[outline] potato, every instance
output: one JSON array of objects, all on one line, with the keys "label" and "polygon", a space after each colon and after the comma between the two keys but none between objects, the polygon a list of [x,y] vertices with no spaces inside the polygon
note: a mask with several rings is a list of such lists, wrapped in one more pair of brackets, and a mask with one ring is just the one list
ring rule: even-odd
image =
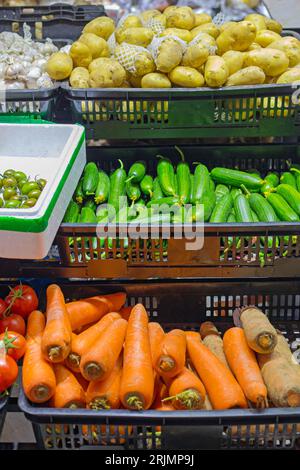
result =
[{"label": "potato", "polygon": [[159,10],[153,9],[148,9],[150,10],[146,10],[140,14],[140,17],[143,23],[146,23],[153,18],[158,17],[156,16],[161,16],[161,12]]},{"label": "potato", "polygon": [[265,29],[267,29],[266,22],[266,17],[262,16],[264,15],[256,14],[248,14],[244,19],[245,21],[249,21],[253,23],[256,27],[256,29],[257,31]]},{"label": "potato", "polygon": [[216,40],[217,45],[221,54],[222,54],[229,50],[246,51],[254,40],[256,33],[256,28],[254,24],[248,21],[241,21],[241,22],[233,24],[224,30],[219,36]]},{"label": "potato", "polygon": [[300,83],[300,67],[295,67],[290,69],[285,72],[278,78],[276,83],[281,84],[285,84]]},{"label": "potato", "polygon": [[87,23],[83,29],[83,33],[92,33],[106,40],[109,38],[114,31],[115,30],[115,26],[114,22],[111,18],[104,16],[102,16],[94,19],[88,23]]},{"label": "potato", "polygon": [[257,66],[261,68],[267,76],[276,76],[280,75],[287,70],[289,65],[289,61],[285,53],[280,50],[273,49],[269,48],[263,49],[263,48],[248,52],[245,58],[244,64],[247,68],[247,66]]},{"label": "potato", "polygon": [[195,23],[195,15],[192,9],[189,7],[183,6],[185,7],[179,7],[173,10],[169,10],[167,13],[167,28],[177,28],[190,30],[194,27]]},{"label": "potato", "polygon": [[169,77],[171,82],[181,87],[191,88],[195,88],[200,87],[204,85],[204,78],[202,74],[194,68],[181,66],[177,66],[169,73]]},{"label": "potato", "polygon": [[281,39],[281,36],[278,34],[272,31],[266,29],[264,30],[259,30],[256,35],[255,42],[257,43],[264,48],[268,46],[273,42]]},{"label": "potato", "polygon": [[46,71],[50,77],[54,80],[63,80],[69,77],[72,71],[73,67],[73,63],[72,59],[68,54],[61,52],[57,52],[52,54],[49,59],[46,65]]},{"label": "potato", "polygon": [[74,66],[77,67],[88,67],[92,60],[93,59],[90,50],[87,45],[82,42],[79,41],[75,41],[72,45],[69,54],[71,57],[73,61]]},{"label": "potato", "polygon": [[225,61],[222,57],[214,56],[210,56],[207,61],[205,67],[205,81],[208,86],[213,87],[221,87],[227,81],[229,74],[229,70],[227,65]]},{"label": "potato", "polygon": [[221,33],[230,26],[233,26],[231,25],[238,23],[234,21],[228,21],[219,26],[220,33]]},{"label": "potato", "polygon": [[181,45],[177,41],[172,38],[166,38],[160,45],[158,50],[158,54],[156,60],[156,67],[159,72],[168,73],[174,68],[181,63],[183,55],[183,49]]},{"label": "potato", "polygon": [[141,87],[144,88],[171,88],[172,85],[169,79],[165,74],[155,72],[157,73],[150,73],[144,76],[141,81]]},{"label": "potato", "polygon": [[289,36],[285,36],[287,37],[283,37],[279,40],[271,43],[268,47],[273,49],[277,49],[282,51],[285,53],[289,60],[289,67],[293,67],[299,63],[300,63],[300,43],[295,37]]},{"label": "potato", "polygon": [[260,43],[259,45],[257,42],[253,42],[249,47],[246,52],[250,52],[250,51],[258,49],[261,49]]},{"label": "potato", "polygon": [[141,83],[142,77],[139,77],[135,75],[130,73],[131,74],[127,74],[127,78],[129,81],[129,82],[133,88],[141,88]]},{"label": "potato", "polygon": [[142,27],[143,25],[141,20],[138,16],[129,14],[123,21],[122,20],[120,27],[127,29],[133,27]]},{"label": "potato", "polygon": [[195,22],[194,27],[195,27],[199,26],[203,24],[212,22],[212,17],[209,15],[205,13],[198,13],[200,14],[195,14]]},{"label": "potato", "polygon": [[107,58],[99,58],[94,60],[93,60],[89,66],[90,78],[90,86],[93,88],[115,88],[120,86],[126,79],[126,74],[125,70],[115,59]]},{"label": "potato", "polygon": [[120,44],[124,42],[129,44],[138,45],[143,47],[147,47],[151,42],[153,38],[154,34],[150,28],[138,27],[132,27],[126,29],[120,28],[115,31],[116,40]]},{"label": "potato", "polygon": [[214,55],[216,52],[218,48],[217,47],[216,40],[211,36],[206,33],[199,33],[193,40],[193,44],[201,44],[209,50],[210,55]]},{"label": "potato", "polygon": [[177,10],[178,7],[176,6],[170,5],[172,6],[169,6],[166,8],[165,9],[163,12],[163,13],[167,18],[169,15],[170,14],[176,10]]},{"label": "potato", "polygon": [[238,70],[242,69],[244,61],[244,53],[243,53],[239,51],[228,51],[222,56],[226,63],[229,71],[229,75],[235,74]]},{"label": "potato", "polygon": [[282,26],[280,23],[273,19],[265,17],[266,25],[267,29],[276,33],[281,34],[282,30]]},{"label": "potato", "polygon": [[135,74],[136,76],[140,76],[141,77],[156,70],[156,66],[153,58],[149,51],[141,51],[135,58],[134,64],[136,69]]},{"label": "potato", "polygon": [[176,28],[167,28],[162,32],[160,36],[162,37],[169,36],[176,36],[186,42],[190,42],[192,38],[191,32],[187,30]]},{"label": "potato", "polygon": [[217,26],[213,23],[206,23],[192,29],[191,33],[193,38],[199,34],[200,33],[205,33],[211,36],[215,39],[219,36],[220,32]]},{"label": "potato", "polygon": [[234,74],[229,77],[226,86],[237,86],[250,85],[263,84],[265,80],[265,75],[262,69],[256,66],[251,66],[240,70]]},{"label": "potato", "polygon": [[89,49],[91,53],[93,59],[95,59],[99,57],[109,57],[110,54],[107,42],[102,38],[98,36],[93,33],[84,33],[79,37],[78,41],[81,42],[86,45]]},{"label": "potato", "polygon": [[190,45],[186,50],[183,55],[181,65],[190,67],[198,69],[200,67],[205,63],[209,55],[209,50],[204,46],[200,43],[198,44]]},{"label": "potato", "polygon": [[70,85],[75,88],[89,88],[89,73],[87,69],[83,67],[77,67],[75,68],[74,68],[70,76]]}]

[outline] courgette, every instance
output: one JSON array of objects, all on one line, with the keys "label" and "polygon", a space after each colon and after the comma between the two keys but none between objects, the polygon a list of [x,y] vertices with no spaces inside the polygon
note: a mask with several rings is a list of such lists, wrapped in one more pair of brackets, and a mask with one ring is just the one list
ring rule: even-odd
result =
[{"label": "courgette", "polygon": [[213,211],[210,219],[210,223],[225,223],[227,220],[231,212],[233,205],[232,195],[229,193],[223,196],[217,203]]},{"label": "courgette", "polygon": [[157,173],[161,189],[165,196],[173,196],[173,197],[177,195],[176,191],[175,180],[176,179],[174,169],[172,164],[170,160],[158,155],[158,157],[160,160],[157,166]]},{"label": "courgette", "polygon": [[120,198],[126,197],[126,172],[124,169],[122,160],[118,160],[120,164],[120,168],[115,170],[110,177],[110,191],[108,201],[109,204],[115,208],[116,214],[119,212],[120,206],[120,202],[121,204]]},{"label": "courgette", "polygon": [[270,194],[266,196],[267,201],[271,204],[276,214],[281,221],[294,222],[300,221],[299,220],[299,218],[297,214],[280,194],[274,193],[270,193]]},{"label": "courgette", "polygon": [[210,177],[209,183],[209,187],[210,191],[215,191],[216,187],[215,183]]},{"label": "courgette", "polygon": [[228,195],[230,191],[228,187],[228,186],[221,184],[217,184],[216,188],[215,186],[216,202],[218,203],[227,193]]},{"label": "courgette", "polygon": [[246,196],[242,194],[236,196],[234,200],[234,208],[236,216],[236,219],[238,223],[249,223],[253,222],[253,220],[250,205],[248,200]]},{"label": "courgette", "polygon": [[143,194],[151,198],[153,193],[153,183],[154,185],[153,179],[151,175],[145,175],[140,183],[140,187]]},{"label": "courgette", "polygon": [[177,174],[176,174],[178,189],[178,195],[179,199],[182,204],[186,204],[189,202],[190,198],[190,171],[188,163],[185,162],[185,160],[183,152],[177,147],[175,147],[178,151],[180,155],[182,160],[177,166]]},{"label": "courgette", "polygon": [[297,190],[297,188],[296,179],[292,173],[288,172],[283,172],[280,178],[280,184],[284,184],[289,185],[295,189]]},{"label": "courgette", "polygon": [[196,166],[194,174],[193,191],[191,195],[191,203],[194,204],[201,202],[201,200],[210,190],[210,183],[209,185],[210,179],[209,172],[206,166],[200,163]]},{"label": "courgette", "polygon": [[237,195],[242,194],[243,194],[242,190],[239,188],[232,188],[230,192],[231,195],[233,200],[234,200]]},{"label": "courgette", "polygon": [[99,174],[97,166],[94,162],[90,162],[84,167],[83,180],[82,187],[84,195],[87,196],[94,195],[97,187],[99,176]]},{"label": "courgette", "polygon": [[166,197],[158,199],[159,200],[151,199],[147,204],[147,206],[148,208],[153,206],[156,205],[160,206],[161,205],[166,204],[169,206],[176,205],[180,205],[180,202],[178,197],[174,197],[168,196],[170,197]]},{"label": "courgette", "polygon": [[138,200],[141,196],[141,191],[139,185],[136,183],[131,182],[133,181],[128,180],[126,183],[126,192],[127,196],[130,200],[134,202]]},{"label": "courgette", "polygon": [[202,196],[200,203],[197,203],[196,208],[198,204],[203,204],[204,208],[204,222],[208,222],[215,207],[216,201],[216,196],[214,191],[208,191],[207,193]]},{"label": "courgette", "polygon": [[97,216],[96,215],[94,211],[88,207],[83,207],[80,214],[80,223],[86,223],[93,224],[98,222]]},{"label": "courgette", "polygon": [[77,185],[76,190],[75,188],[74,198],[77,203],[82,204],[84,198],[83,187],[82,188],[83,182],[83,178],[81,178]]},{"label": "courgette", "polygon": [[95,201],[97,205],[105,202],[108,200],[110,188],[110,179],[109,177],[104,171],[100,170],[99,173],[98,178],[98,182],[97,187],[95,193]]},{"label": "courgette", "polygon": [[159,199],[164,197],[163,193],[161,189],[158,177],[156,177],[153,182],[153,188],[152,199],[158,200]]},{"label": "courgette", "polygon": [[78,204],[72,200],[71,200],[66,211],[63,221],[65,223],[77,223],[79,212],[80,214],[80,208]]},{"label": "courgette", "polygon": [[264,184],[264,180],[258,175],[250,174],[249,173],[237,170],[217,167],[211,171],[211,176],[215,182],[237,187],[241,187],[242,184],[249,189],[260,189],[263,184]]},{"label": "courgette", "polygon": [[277,194],[280,194],[294,211],[298,214],[299,217],[300,213],[300,193],[293,187],[289,185],[285,184],[281,184],[275,189],[277,190]]},{"label": "courgette", "polygon": [[261,194],[251,193],[249,196],[249,201],[251,209],[256,213],[259,221],[264,222],[276,222],[277,219],[276,214],[272,206]]},{"label": "courgette", "polygon": [[88,207],[94,211],[95,213],[97,206],[95,202],[94,199],[90,198],[89,198],[84,202],[83,207]]},{"label": "courgette", "polygon": [[142,180],[146,173],[146,166],[145,162],[141,161],[137,161],[132,165],[131,166],[128,172],[128,178],[126,182],[130,180],[133,183],[138,183]]}]

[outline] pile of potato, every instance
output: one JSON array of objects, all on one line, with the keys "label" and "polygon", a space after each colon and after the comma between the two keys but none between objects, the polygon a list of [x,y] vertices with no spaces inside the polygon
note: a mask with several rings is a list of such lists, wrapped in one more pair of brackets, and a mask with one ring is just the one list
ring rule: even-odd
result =
[{"label": "pile of potato", "polygon": [[225,86],[257,85],[267,83],[292,83],[300,81],[300,42],[293,36],[281,37],[282,26],[276,21],[257,14],[250,14],[241,22],[227,22],[218,27],[207,14],[195,14],[191,8],[170,6],[162,13],[156,10],[145,10],[140,16],[130,15],[122,19],[116,27],[113,20],[107,17],[100,17],[93,20],[85,26],[80,37],[71,45],[69,53],[57,52],[50,57],[45,71],[55,80],[64,80],[68,78],[72,87],[79,88],[134,88],[208,87],[217,88]]}]

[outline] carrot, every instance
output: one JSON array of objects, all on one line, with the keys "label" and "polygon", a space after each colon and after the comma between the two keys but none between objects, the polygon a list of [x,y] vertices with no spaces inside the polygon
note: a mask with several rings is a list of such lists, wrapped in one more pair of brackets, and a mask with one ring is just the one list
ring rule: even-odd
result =
[{"label": "carrot", "polygon": [[247,402],[240,386],[232,374],[216,356],[204,345],[194,337],[188,334],[187,335],[187,349],[192,362],[200,378],[204,385],[214,409],[227,409],[237,407],[247,408]]},{"label": "carrot", "polygon": [[187,331],[186,333],[185,331],[186,337],[186,338],[189,337],[190,339],[194,339],[198,341],[199,342],[203,341],[202,340],[201,337],[199,333],[194,331]]},{"label": "carrot", "polygon": [[240,319],[242,326],[244,330],[247,342],[250,348],[259,353],[263,354],[267,354],[273,351],[277,343],[277,333],[275,328],[271,324],[266,316],[262,311],[255,307],[247,307],[241,310]]},{"label": "carrot", "polygon": [[162,341],[159,346],[154,358],[156,371],[161,375],[165,377],[173,377],[183,370],[185,364],[186,354],[186,339],[185,334],[182,330],[174,329],[165,335]]},{"label": "carrot", "polygon": [[215,325],[211,322],[205,322],[201,324],[200,330],[200,334],[204,345],[219,358],[222,363],[229,369],[229,366],[226,357],[224,353],[223,341]]},{"label": "carrot", "polygon": [[82,355],[80,363],[80,369],[81,373],[86,380],[105,380],[109,375],[113,369],[116,362],[122,350],[127,327],[127,321],[121,318],[116,320],[108,326],[103,332],[92,344],[91,348],[85,351]]},{"label": "carrot", "polygon": [[150,322],[148,325],[150,344],[150,345],[152,360],[153,367],[155,367],[155,361],[156,353],[159,349],[164,338],[165,334],[162,328],[159,323],[155,322]]},{"label": "carrot", "polygon": [[153,409],[163,411],[170,411],[174,410],[174,407],[173,407],[171,402],[169,401],[164,402],[163,400],[167,398],[168,396],[168,390],[166,385],[160,380],[159,379],[156,396],[152,406]]},{"label": "carrot", "polygon": [[74,335],[72,338],[71,350],[66,360],[66,364],[72,371],[76,372],[80,372],[80,363],[82,355],[87,351],[91,349],[94,342],[98,339],[108,326],[116,320],[120,318],[120,314],[112,312],[103,316],[99,321],[89,328],[83,332],[78,335]]},{"label": "carrot", "polygon": [[119,311],[118,313],[122,316],[121,317],[128,321],[130,315],[133,308],[133,306],[128,306],[126,307],[122,307]]},{"label": "carrot", "polygon": [[148,409],[151,405],[153,399],[154,381],[148,326],[148,316],[146,311],[142,304],[137,304],[132,311],[128,323],[124,349],[123,370],[121,382],[120,395],[121,401],[124,407],[130,409],[138,409],[136,410]]},{"label": "carrot", "polygon": [[169,390],[169,397],[164,399],[163,402],[171,400],[174,408],[187,410],[188,409],[199,409],[203,407],[206,394],[204,386],[200,379],[191,371],[185,367],[183,369],[175,378],[166,380],[168,384]]},{"label": "carrot", "polygon": [[88,407],[95,410],[104,409],[116,409],[120,407],[120,395],[119,397],[121,379],[122,369],[122,356],[119,357],[112,371],[106,380],[96,381],[90,382],[87,391],[86,395],[87,403]]},{"label": "carrot", "polygon": [[86,402],[85,393],[82,387],[75,377],[72,372],[67,369],[64,365],[60,364],[54,364],[54,370],[57,384],[56,386],[55,393],[51,400],[51,406],[57,408],[85,408]]},{"label": "carrot", "polygon": [[89,382],[79,373],[73,372],[74,377],[75,377],[85,392],[86,392],[89,385]]},{"label": "carrot", "polygon": [[47,289],[47,307],[46,314],[47,318],[45,330],[44,329],[42,340],[42,351],[46,359],[52,362],[61,362],[68,356],[71,347],[72,331],[65,305],[64,297],[59,286],[52,284]]},{"label": "carrot", "polygon": [[42,354],[41,347],[42,334],[45,326],[45,315],[38,311],[34,311],[28,316],[27,329],[27,342],[25,354],[23,361],[22,378],[24,392],[27,398],[34,403],[43,403],[49,400],[53,395],[55,391],[56,383],[55,375],[51,365],[44,358]]},{"label": "carrot", "polygon": [[262,377],[256,358],[254,351],[249,347],[243,329],[234,326],[226,331],[223,338],[224,348],[225,354],[231,369],[248,400],[255,404],[256,408],[263,408],[267,406],[267,390]]}]

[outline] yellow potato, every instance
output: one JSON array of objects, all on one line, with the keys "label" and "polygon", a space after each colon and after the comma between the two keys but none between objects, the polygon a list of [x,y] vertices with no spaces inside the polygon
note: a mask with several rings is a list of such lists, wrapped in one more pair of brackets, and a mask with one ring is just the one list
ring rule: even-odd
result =
[{"label": "yellow potato", "polygon": [[151,42],[153,38],[154,34],[150,28],[138,27],[133,27],[125,29],[121,28],[115,31],[115,35],[116,39],[119,44],[125,42],[129,44],[138,45],[143,47],[147,47]]},{"label": "yellow potato", "polygon": [[89,66],[90,78],[90,86],[93,88],[115,88],[120,87],[122,83],[126,80],[126,72],[124,68],[114,59],[108,58],[98,58],[91,62]]},{"label": "yellow potato", "polygon": [[289,84],[296,83],[296,81],[299,85],[300,79],[300,67],[295,67],[290,69],[285,72],[278,78],[276,83],[281,84]]},{"label": "yellow potato", "polygon": [[165,74],[159,73],[149,73],[142,78],[141,83],[141,87],[144,88],[171,88],[172,85],[169,79]]},{"label": "yellow potato", "polygon": [[141,51],[135,58],[134,65],[136,70],[135,71],[135,75],[140,76],[140,77],[152,72],[156,71],[156,66],[153,58],[149,51]]},{"label": "yellow potato", "polygon": [[207,61],[205,67],[205,80],[206,84],[210,87],[220,87],[224,85],[228,78],[229,74],[228,66],[225,61],[222,57],[214,56],[210,56]]},{"label": "yellow potato", "polygon": [[198,13],[200,14],[195,14],[195,22],[194,27],[195,27],[199,26],[203,24],[212,22],[212,17],[209,15],[205,13]]},{"label": "yellow potato", "polygon": [[100,57],[109,57],[110,54],[107,42],[102,38],[98,36],[93,33],[84,33],[79,37],[78,41],[81,42],[86,45],[89,49],[91,53],[93,59]]},{"label": "yellow potato", "polygon": [[72,59],[68,54],[61,52],[57,52],[52,54],[49,59],[46,65],[46,71],[50,77],[54,80],[63,80],[69,77],[72,71],[73,67],[73,63]]},{"label": "yellow potato", "polygon": [[109,38],[114,31],[115,30],[115,26],[114,22],[111,18],[104,16],[102,16],[94,19],[88,23],[87,23],[83,29],[83,33],[92,33],[106,40]]},{"label": "yellow potato", "polygon": [[192,34],[192,38],[196,37],[199,33],[205,33],[211,36],[215,39],[219,36],[220,32],[217,26],[213,23],[206,23],[192,29],[191,34]]},{"label": "yellow potato", "polygon": [[243,53],[239,51],[228,51],[222,56],[226,63],[229,71],[229,75],[235,74],[238,70],[242,69],[244,61],[244,53]]},{"label": "yellow potato", "polygon": [[263,48],[248,52],[245,59],[244,64],[246,66],[257,66],[261,68],[267,76],[276,76],[280,75],[287,70],[289,65],[289,61],[285,53],[280,50],[268,48],[264,49]]},{"label": "yellow potato", "polygon": [[189,7],[183,6],[185,7],[179,7],[173,10],[169,10],[167,13],[167,27],[170,28],[178,28],[190,30],[194,27],[195,23],[195,15],[192,9]]},{"label": "yellow potato", "polygon": [[300,41],[298,41],[295,37],[289,36],[285,36],[287,37],[283,37],[279,40],[271,43],[268,47],[273,49],[277,49],[282,51],[285,53],[289,60],[289,67],[293,67],[299,63],[300,63]]},{"label": "yellow potato", "polygon": [[251,66],[240,70],[234,74],[229,77],[226,86],[237,86],[250,85],[263,84],[265,80],[265,75],[262,69],[256,66]]},{"label": "yellow potato", "polygon": [[69,79],[70,83],[71,86],[75,88],[89,88],[89,73],[87,69],[83,67],[77,67],[75,68],[74,68],[71,74]]},{"label": "yellow potato", "polygon": [[253,42],[255,38],[256,32],[256,28],[254,24],[248,21],[243,21],[231,25],[222,32],[216,40],[217,45],[220,53],[222,54],[229,50],[246,51]]},{"label": "yellow potato", "polygon": [[204,85],[204,78],[202,74],[194,68],[181,66],[177,66],[169,73],[169,77],[171,82],[178,86],[188,88],[195,88],[200,87]]},{"label": "yellow potato", "polygon": [[216,40],[211,36],[206,33],[200,33],[193,38],[193,43],[197,44],[201,44],[209,50],[210,55],[214,55],[216,52],[218,48],[217,47]]},{"label": "yellow potato", "polygon": [[92,60],[92,55],[88,46],[82,42],[79,41],[75,41],[72,45],[69,54],[71,57],[73,61],[74,66],[77,67],[88,67]]},{"label": "yellow potato", "polygon": [[267,29],[266,22],[266,17],[262,16],[264,15],[256,14],[250,14],[245,17],[245,21],[249,21],[253,23],[256,27],[257,32],[258,31],[263,29]]},{"label": "yellow potato", "polygon": [[260,49],[261,49],[261,47],[257,42],[253,42],[249,47],[246,52],[249,52],[253,50]]},{"label": "yellow potato", "polygon": [[265,48],[266,47],[270,45],[273,42],[281,39],[281,36],[277,33],[266,29],[264,30],[259,30],[256,35],[255,42],[259,44],[260,46]]},{"label": "yellow potato", "polygon": [[282,30],[282,26],[280,23],[273,19],[267,18],[265,18],[267,29],[276,33],[281,34]]},{"label": "yellow potato", "polygon": [[159,48],[158,53],[156,60],[156,67],[159,72],[168,73],[174,68],[181,63],[183,55],[183,49],[181,45],[177,41],[172,38],[166,38],[162,43]]},{"label": "yellow potato", "polygon": [[195,68],[197,69],[203,65],[206,61],[209,55],[209,50],[204,46],[200,43],[198,44],[190,45],[186,50],[183,55],[181,65]]},{"label": "yellow potato", "polygon": [[177,10],[178,7],[176,6],[168,6],[163,12],[164,15],[167,16],[176,10]]},{"label": "yellow potato", "polygon": [[238,23],[234,21],[228,21],[219,26],[220,33],[221,33],[230,26],[233,26],[231,25]]},{"label": "yellow potato", "polygon": [[141,17],[142,22],[146,23],[153,18],[158,17],[156,16],[161,16],[161,12],[159,10],[153,9],[148,9],[150,10],[146,10],[140,14],[140,19]]},{"label": "yellow potato", "polygon": [[127,73],[127,77],[129,81],[129,82],[133,88],[141,88],[141,83],[142,77],[139,77],[133,74]]},{"label": "yellow potato", "polygon": [[143,27],[141,19],[137,16],[135,15],[128,15],[121,23],[121,28],[125,29],[133,27]]},{"label": "yellow potato", "polygon": [[162,37],[169,36],[176,36],[186,42],[190,42],[192,38],[191,32],[187,30],[176,28],[167,28],[162,32],[160,36]]}]

